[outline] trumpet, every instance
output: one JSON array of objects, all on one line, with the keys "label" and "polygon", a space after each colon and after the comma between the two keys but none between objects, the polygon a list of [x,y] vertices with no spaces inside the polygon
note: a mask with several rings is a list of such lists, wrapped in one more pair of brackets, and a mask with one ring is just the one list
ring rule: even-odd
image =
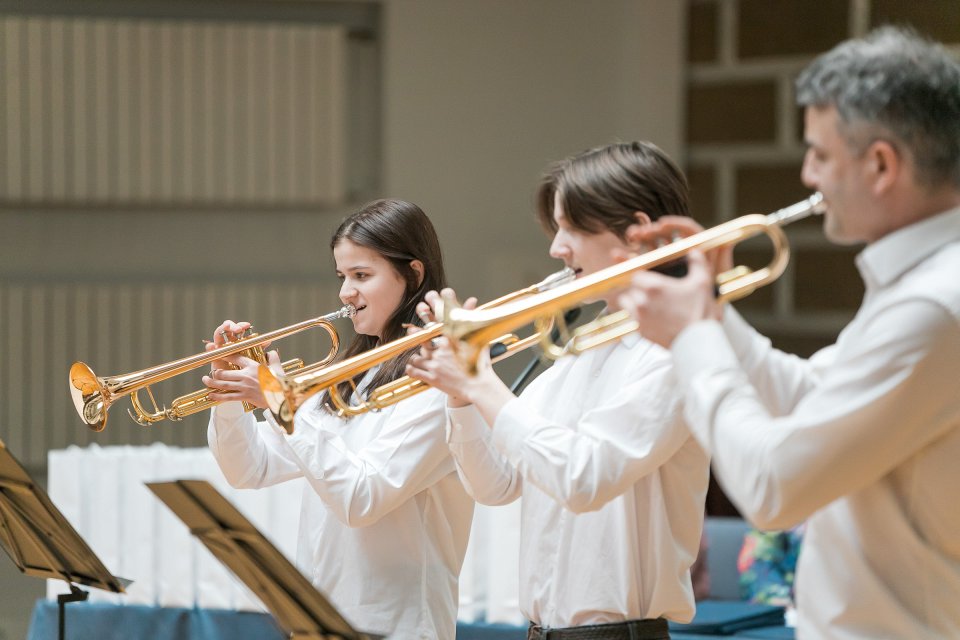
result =
[{"label": "trumpet", "polygon": [[542,329],[554,322],[560,330],[561,344],[554,343],[547,337],[543,345],[544,355],[553,359],[566,355],[574,355],[618,339],[637,330],[640,326],[624,311],[614,312],[580,327],[571,334],[562,319],[563,311],[608,292],[627,286],[634,273],[666,265],[684,257],[694,248],[705,251],[737,243],[758,235],[766,235],[772,244],[775,255],[767,265],[755,271],[741,265],[717,276],[717,299],[722,302],[737,300],[774,281],[782,274],[789,260],[789,244],[782,227],[813,214],[822,214],[825,208],[822,195],[817,192],[807,199],[769,214],[749,214],[681,239],[546,292],[493,309],[467,310],[456,306],[455,301],[445,300],[442,332],[451,340],[468,370],[475,374],[479,355],[492,337],[533,322],[542,339],[550,334]]},{"label": "trumpet", "polygon": [[[336,312],[304,321],[260,335],[252,334],[215,349],[164,364],[122,375],[98,377],[88,365],[82,362],[74,362],[69,373],[69,387],[75,407],[82,420],[95,432],[103,431],[106,425],[109,407],[120,398],[130,395],[133,409],[127,412],[139,425],[146,426],[165,419],[176,421],[219,404],[209,398],[210,389],[202,389],[175,399],[169,408],[158,405],[149,386],[223,358],[234,355],[244,355],[261,363],[267,362],[264,346],[273,341],[313,328],[321,328],[327,332],[331,340],[331,348],[322,360],[304,369],[310,371],[322,368],[335,358],[339,350],[339,336],[332,324],[333,320],[353,316],[356,312],[352,305],[346,305]],[[153,405],[152,410],[147,410],[137,395],[140,390],[146,390]],[[303,367],[303,360],[297,359],[282,363],[285,370],[292,371]],[[254,406],[244,403],[245,410],[252,410]]]},{"label": "trumpet", "polygon": [[[425,326],[422,331],[408,335],[320,370],[295,372],[288,375],[279,375],[263,364],[259,369],[260,385],[271,413],[276,421],[289,432],[293,433],[293,420],[295,412],[310,397],[325,390],[329,391],[332,406],[340,416],[354,416],[370,411],[382,409],[426,390],[430,386],[406,375],[371,391],[366,399],[353,405],[344,399],[337,388],[340,383],[351,382],[355,376],[441,335],[444,328],[438,321]],[[565,267],[536,284],[501,297],[482,305],[480,309],[494,308],[518,299],[546,291],[573,280],[574,272]],[[495,337],[491,344],[500,345],[491,360],[498,361],[536,344],[542,338],[536,333],[522,339],[511,333]]]}]

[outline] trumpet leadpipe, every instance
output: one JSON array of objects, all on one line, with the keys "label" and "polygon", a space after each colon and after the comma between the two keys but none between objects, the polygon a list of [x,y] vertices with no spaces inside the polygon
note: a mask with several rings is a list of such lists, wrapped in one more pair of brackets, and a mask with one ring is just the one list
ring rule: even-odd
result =
[{"label": "trumpet leadpipe", "polygon": [[[774,245],[774,258],[768,265],[756,271],[744,268],[718,285],[718,298],[722,301],[735,300],[772,281],[781,275],[789,259],[789,245],[781,227],[824,210],[822,194],[816,193],[805,200],[769,214],[750,214],[686,237],[544,292],[491,309],[469,310],[446,304],[443,322],[444,333],[453,341],[469,371],[474,372],[481,351],[492,338],[530,323],[544,324],[547,319],[558,319],[565,310],[629,285],[632,275],[640,271],[653,269],[684,257],[694,249],[705,251],[736,244],[756,235],[766,234]],[[579,327],[579,336],[592,348],[619,338],[636,329],[636,325],[625,322],[626,314],[621,313],[615,317],[601,319],[599,323]],[[554,349],[544,348],[548,356],[555,357],[572,351],[565,347]]]}]

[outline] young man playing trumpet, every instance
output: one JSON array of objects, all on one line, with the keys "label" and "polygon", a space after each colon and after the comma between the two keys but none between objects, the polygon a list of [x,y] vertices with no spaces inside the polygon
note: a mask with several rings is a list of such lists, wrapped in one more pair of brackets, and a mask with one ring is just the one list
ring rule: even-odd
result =
[{"label": "young man playing trumpet", "polygon": [[[448,439],[460,476],[469,493],[481,503],[500,506],[523,496],[520,569],[520,606],[531,622],[528,638],[656,639],[669,638],[667,619],[689,621],[695,609],[689,569],[698,552],[709,461],[682,422],[667,351],[633,334],[624,339],[576,357],[563,357],[516,398],[484,360],[473,378],[464,371],[445,338],[410,361],[408,373],[448,393]],[[554,235],[549,254],[584,276],[613,264],[612,249],[626,249],[625,232],[633,224],[687,211],[687,186],[683,175],[659,149],[648,143],[627,143],[591,150],[557,164],[545,177],[539,190],[539,218]],[[439,295],[431,291],[426,300],[434,307]],[[432,308],[423,303],[418,309],[431,318]]]},{"label": "young man playing trumpet", "polygon": [[686,414],[697,439],[713,453],[715,469],[740,511],[760,527],[784,529],[806,520],[806,531],[797,571],[798,638],[959,638],[960,634],[960,518],[956,494],[960,482],[960,392],[960,64],[949,52],[912,34],[889,28],[840,45],[817,60],[797,78],[797,99],[805,109],[805,137],[808,147],[801,176],[807,186],[824,194],[827,238],[839,244],[866,243],[856,261],[867,290],[858,314],[833,345],[807,361],[779,352],[730,310],[721,310],[712,297],[714,275],[699,254],[690,255],[690,277],[671,281],[646,272],[635,277],[635,288],[620,299],[634,313],[645,336],[670,348],[685,392]]}]

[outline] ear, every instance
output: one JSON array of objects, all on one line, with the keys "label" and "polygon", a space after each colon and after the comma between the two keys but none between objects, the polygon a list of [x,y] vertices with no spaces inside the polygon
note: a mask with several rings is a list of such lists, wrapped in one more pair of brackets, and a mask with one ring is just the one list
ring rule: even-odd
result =
[{"label": "ear", "polygon": [[634,217],[637,223],[641,225],[646,225],[651,224],[651,220],[648,214],[645,213],[645,212],[639,211],[634,212]]},{"label": "ear", "polygon": [[412,270],[416,273],[417,277],[417,288],[421,285],[423,281],[425,273],[425,268],[422,262],[415,259],[410,261],[409,265]]},{"label": "ear", "polygon": [[865,154],[868,170],[871,174],[873,189],[876,195],[882,195],[892,188],[901,177],[901,173],[904,169],[904,161],[900,153],[892,144],[885,140],[877,140],[869,145]]}]

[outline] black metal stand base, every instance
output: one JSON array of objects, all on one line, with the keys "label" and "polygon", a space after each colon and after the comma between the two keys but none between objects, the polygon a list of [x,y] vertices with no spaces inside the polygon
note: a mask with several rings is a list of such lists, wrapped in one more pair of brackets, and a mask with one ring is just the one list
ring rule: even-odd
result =
[{"label": "black metal stand base", "polygon": [[61,594],[57,596],[59,616],[58,623],[59,632],[58,636],[59,640],[65,640],[65,607],[66,603],[71,602],[85,601],[88,597],[88,592],[81,590],[70,584],[71,592],[68,594]]}]

